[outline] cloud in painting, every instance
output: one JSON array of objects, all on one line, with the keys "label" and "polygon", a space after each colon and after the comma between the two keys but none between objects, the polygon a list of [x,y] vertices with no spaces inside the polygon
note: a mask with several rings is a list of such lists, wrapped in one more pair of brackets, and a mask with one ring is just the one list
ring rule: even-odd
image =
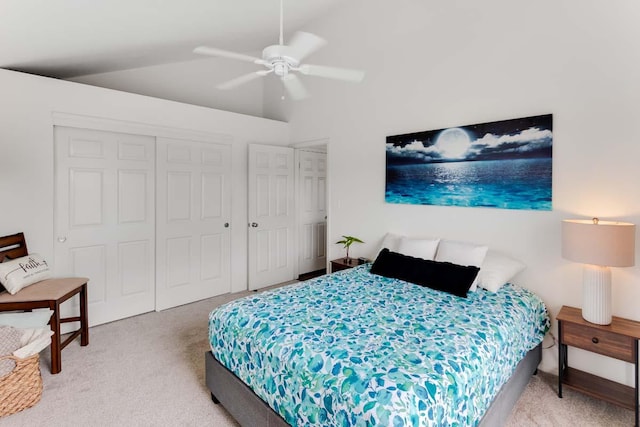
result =
[{"label": "cloud in painting", "polygon": [[552,135],[551,130],[532,127],[513,134],[497,135],[489,132],[477,139],[469,141],[469,146],[463,157],[455,159],[447,151],[446,145],[440,143],[426,142],[416,139],[401,143],[387,143],[386,147],[388,160],[399,163],[426,162],[438,162],[454,160],[460,161],[502,159],[530,157],[551,157]]},{"label": "cloud in painting", "polygon": [[490,156],[510,156],[508,155],[521,156],[530,153],[541,153],[551,149],[552,143],[552,132],[546,129],[530,128],[513,135],[501,135],[487,134],[480,138],[473,141],[472,146],[469,151],[468,159],[480,158]]},{"label": "cloud in painting", "polygon": [[403,159],[409,161],[413,160],[418,161],[427,162],[440,160],[442,157],[435,146],[425,147],[422,141],[417,140],[413,140],[403,146],[395,145],[392,143],[387,143],[386,148],[387,154],[398,159]]}]

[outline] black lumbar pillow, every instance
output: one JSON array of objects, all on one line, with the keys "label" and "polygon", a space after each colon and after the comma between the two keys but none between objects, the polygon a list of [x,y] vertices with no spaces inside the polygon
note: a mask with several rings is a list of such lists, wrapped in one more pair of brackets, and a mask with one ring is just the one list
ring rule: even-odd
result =
[{"label": "black lumbar pillow", "polygon": [[447,292],[465,298],[480,269],[474,266],[463,266],[447,262],[440,262],[413,257],[394,252],[384,248],[379,254],[371,268],[371,273],[383,276],[402,280],[441,291]]}]

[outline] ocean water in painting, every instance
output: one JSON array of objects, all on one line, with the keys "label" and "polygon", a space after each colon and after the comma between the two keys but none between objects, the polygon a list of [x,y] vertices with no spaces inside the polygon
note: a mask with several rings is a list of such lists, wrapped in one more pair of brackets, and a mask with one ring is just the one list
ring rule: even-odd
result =
[{"label": "ocean water in painting", "polygon": [[387,165],[386,189],[385,200],[389,203],[483,207],[510,209],[552,210],[552,158],[536,158],[464,161],[452,162],[403,164]]}]

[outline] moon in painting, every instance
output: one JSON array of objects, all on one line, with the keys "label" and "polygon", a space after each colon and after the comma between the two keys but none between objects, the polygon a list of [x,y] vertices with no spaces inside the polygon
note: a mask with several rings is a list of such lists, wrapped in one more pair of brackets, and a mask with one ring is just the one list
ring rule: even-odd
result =
[{"label": "moon in painting", "polygon": [[467,132],[459,128],[448,128],[439,134],[435,145],[443,158],[450,159],[459,159],[464,157],[471,145],[471,141]]}]

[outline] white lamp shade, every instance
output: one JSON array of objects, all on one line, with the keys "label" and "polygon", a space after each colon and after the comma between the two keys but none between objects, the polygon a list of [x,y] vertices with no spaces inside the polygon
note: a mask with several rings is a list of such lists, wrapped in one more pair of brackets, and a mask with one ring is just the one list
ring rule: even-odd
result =
[{"label": "white lamp shade", "polygon": [[582,263],[602,266],[617,267],[627,267],[635,265],[635,225],[630,223],[605,221],[583,220],[562,220],[562,256],[566,259]]},{"label": "white lamp shade", "polygon": [[584,319],[595,324],[606,325],[611,323],[612,319],[611,300],[611,272],[609,267],[626,267],[635,265],[635,225],[628,223],[604,221],[592,220],[563,220],[562,225],[562,256],[567,259],[586,264],[583,271],[583,300],[582,315]]}]

